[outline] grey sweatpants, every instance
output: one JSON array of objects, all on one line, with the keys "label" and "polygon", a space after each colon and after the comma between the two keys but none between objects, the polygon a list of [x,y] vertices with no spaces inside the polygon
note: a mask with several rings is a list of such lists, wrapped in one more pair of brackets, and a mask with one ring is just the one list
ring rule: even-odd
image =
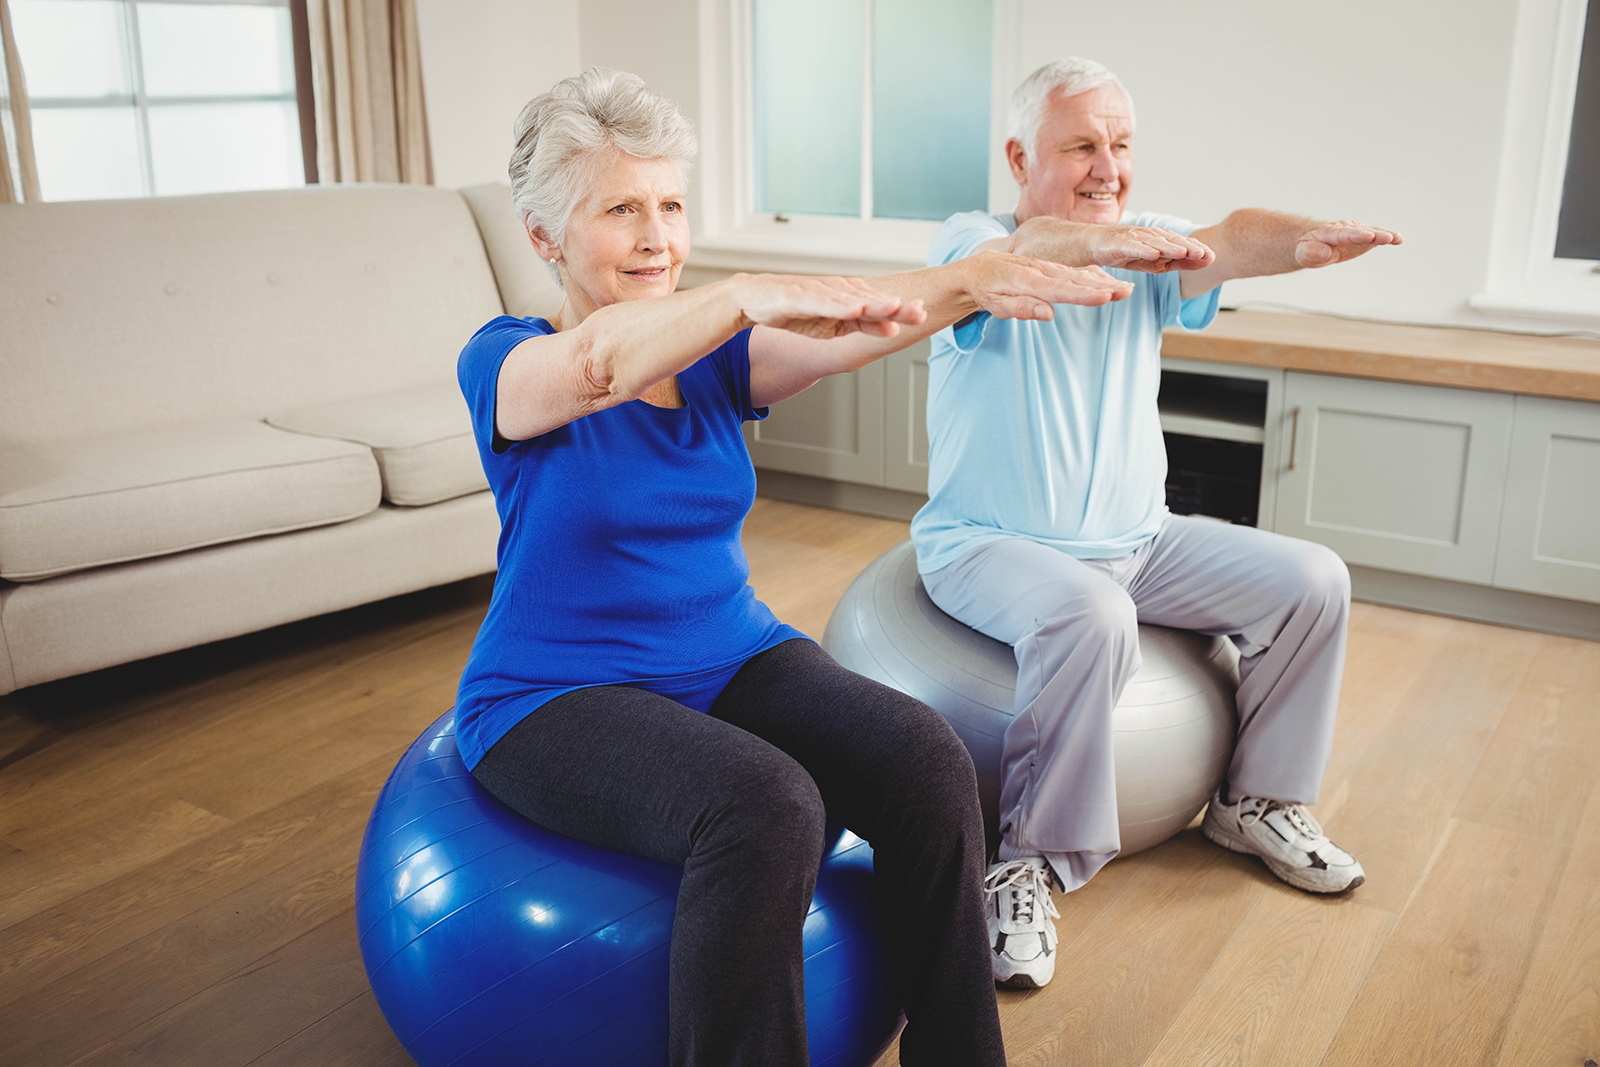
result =
[{"label": "grey sweatpants", "polygon": [[1141,622],[1230,637],[1240,650],[1239,729],[1228,778],[1233,793],[1307,804],[1315,803],[1331,745],[1345,650],[1350,591],[1348,572],[1337,555],[1322,545],[1208,519],[1170,516],[1157,535],[1128,557],[1082,561],[1028,539],[1014,538],[982,545],[922,580],[939,608],[984,634],[1013,645],[1019,669],[1014,719],[1004,738],[1000,808],[1001,860],[1044,855],[1069,891],[1086,882],[1120,850],[1115,794],[1111,712],[1139,663],[1137,625]]}]

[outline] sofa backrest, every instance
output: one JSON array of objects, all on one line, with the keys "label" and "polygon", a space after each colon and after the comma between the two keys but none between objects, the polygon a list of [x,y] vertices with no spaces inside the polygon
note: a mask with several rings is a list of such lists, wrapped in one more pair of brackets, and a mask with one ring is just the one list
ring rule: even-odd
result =
[{"label": "sofa backrest", "polygon": [[507,314],[521,317],[534,316],[550,318],[558,312],[564,300],[564,292],[534,248],[512,202],[509,186],[504,183],[490,183],[461,188],[460,193],[467,201],[477,221]]},{"label": "sofa backrest", "polygon": [[288,408],[453,380],[456,356],[472,332],[504,309],[481,237],[464,197],[452,190],[419,186],[354,185],[185,197],[0,206],[0,444],[236,416],[261,417]]}]

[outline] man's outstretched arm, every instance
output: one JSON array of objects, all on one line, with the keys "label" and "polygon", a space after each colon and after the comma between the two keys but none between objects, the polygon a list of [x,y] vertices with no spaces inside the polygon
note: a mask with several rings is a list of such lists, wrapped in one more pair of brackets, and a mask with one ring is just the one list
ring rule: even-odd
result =
[{"label": "man's outstretched arm", "polygon": [[1233,212],[1219,224],[1196,231],[1192,236],[1215,251],[1215,261],[1199,269],[1185,272],[1179,281],[1183,299],[1199,296],[1231,279],[1278,274],[1341,263],[1382,245],[1399,245],[1403,239],[1398,232],[1348,220],[1327,222],[1260,209],[1245,209]]}]

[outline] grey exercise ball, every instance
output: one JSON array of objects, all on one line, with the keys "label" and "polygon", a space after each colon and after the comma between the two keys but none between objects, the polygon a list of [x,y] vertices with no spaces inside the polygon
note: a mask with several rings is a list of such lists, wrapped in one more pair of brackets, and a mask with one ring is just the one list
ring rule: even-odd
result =
[{"label": "grey exercise ball", "polygon": [[[921,699],[946,717],[974,757],[988,835],[995,840],[1004,734],[1012,719],[1017,669],[1011,646],[985,636],[944,614],[929,598],[918,575],[913,547],[906,541],[878,558],[856,578],[832,613],[822,645],[843,666]],[[1236,734],[1237,651],[1228,639],[1140,624],[1139,637],[1142,664],[1126,687],[1114,713],[1115,772],[1122,855],[1132,854],[1164,841],[1187,825],[1204,806],[1227,770]]]}]

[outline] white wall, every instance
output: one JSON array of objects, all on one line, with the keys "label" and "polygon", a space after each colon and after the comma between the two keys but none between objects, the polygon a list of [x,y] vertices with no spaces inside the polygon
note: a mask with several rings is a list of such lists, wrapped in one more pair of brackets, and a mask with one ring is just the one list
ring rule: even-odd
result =
[{"label": "white wall", "polygon": [[[580,4],[580,67],[602,66],[632,72],[642,78],[653,90],[675,102],[692,123],[699,124],[698,0],[610,0]],[[692,179],[688,200],[691,224],[700,228],[698,187]]]},{"label": "white wall", "polygon": [[1134,4],[1023,0],[1019,5],[1018,78],[1059,55],[1077,54],[1097,59],[1116,71],[1137,101],[1136,178],[1131,206],[1213,222],[1238,206],[1260,206],[1326,218],[1353,218],[1401,230],[1407,243],[1332,269],[1234,283],[1224,288],[1223,301],[1272,300],[1315,309],[1394,320],[1489,324],[1464,302],[1484,287],[1511,60],[1516,4],[1511,0],[1358,0],[1313,4],[1244,0],[1147,0]]},{"label": "white wall", "polygon": [[[1330,218],[1354,218],[1400,229],[1408,243],[1333,269],[1234,283],[1224,289],[1224,303],[1269,299],[1312,309],[1392,320],[1497,324],[1465,306],[1483,288],[1502,142],[1516,0],[1346,0],[1339,4],[1288,4],[1266,0],[1143,0],[1136,4],[1057,0],[1012,0],[1017,28],[1010,62],[1018,78],[1049,59],[1073,53],[1097,58],[1119,73],[1138,104],[1137,170],[1133,206],[1213,222],[1238,206],[1260,206]],[[437,181],[443,186],[504,179],[510,124],[521,104],[559,79],[595,63],[633,71],[698,119],[698,6],[695,0],[580,2],[575,0],[417,0]],[[1513,319],[1499,323],[1524,330],[1538,324]]]},{"label": "white wall", "polygon": [[512,125],[523,104],[558,81],[579,72],[579,3],[569,0],[416,0],[425,92],[436,184],[449,188],[507,179],[507,165],[512,149]]}]

